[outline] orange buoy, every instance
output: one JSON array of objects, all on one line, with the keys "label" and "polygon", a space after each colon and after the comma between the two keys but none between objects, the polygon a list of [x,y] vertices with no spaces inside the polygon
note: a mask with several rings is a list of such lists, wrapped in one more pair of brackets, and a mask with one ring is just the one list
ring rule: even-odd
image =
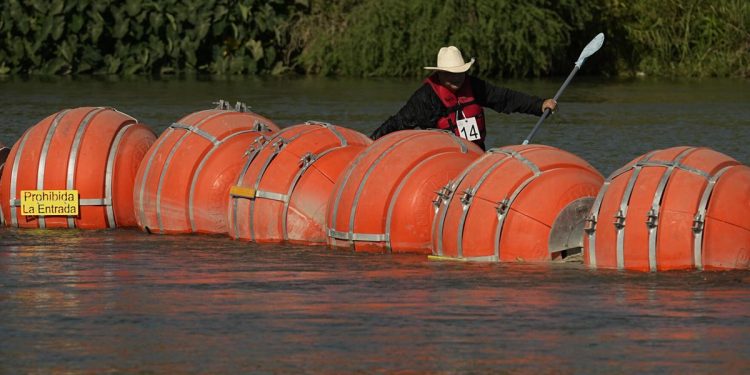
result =
[{"label": "orange buoy", "polygon": [[438,207],[433,230],[433,255],[437,258],[479,261],[541,261],[561,258],[577,251],[582,247],[583,226],[586,215],[603,180],[603,176],[584,160],[570,153],[553,147],[541,145],[526,145],[491,149],[462,172],[439,192],[435,202]]},{"label": "orange buoy", "polygon": [[246,110],[240,102],[236,108],[231,108],[221,100],[217,109],[205,110],[189,114],[173,124],[161,134],[144,159],[138,170],[133,198],[138,226],[147,232],[162,233],[227,233],[226,217],[229,191],[243,164],[243,155],[248,145],[254,142],[256,138],[280,130],[275,124],[266,118]]},{"label": "orange buoy", "polygon": [[593,204],[586,228],[585,263],[594,268],[611,268],[644,271],[684,269],[724,269],[747,268],[750,262],[750,168],[723,154],[709,149],[682,146],[650,152],[635,159],[608,177]]},{"label": "orange buoy", "polygon": [[482,154],[482,150],[474,144],[445,131],[427,130],[409,130],[392,133],[380,139],[357,156],[337,182],[329,204],[326,222],[329,246],[346,247],[357,251],[430,253],[430,235],[434,213],[432,198],[436,191]]},{"label": "orange buoy", "polygon": [[229,212],[229,233],[232,238],[261,242],[289,241],[295,243],[326,244],[325,219],[326,206],[336,180],[354,157],[373,142],[366,136],[353,130],[325,123],[308,122],[287,128],[275,135],[258,138],[247,153],[243,168],[232,191]]},{"label": "orange buoy", "polygon": [[[135,226],[132,196],[135,173],[143,157],[156,138],[154,132],[133,118],[114,109],[101,107],[83,107],[61,111],[48,117],[26,131],[13,147],[8,157],[0,182],[0,204],[6,224],[13,227],[36,228],[75,228],[94,229]],[[78,190],[79,216],[55,215],[35,215],[34,204],[27,213],[21,212],[22,190]]]}]

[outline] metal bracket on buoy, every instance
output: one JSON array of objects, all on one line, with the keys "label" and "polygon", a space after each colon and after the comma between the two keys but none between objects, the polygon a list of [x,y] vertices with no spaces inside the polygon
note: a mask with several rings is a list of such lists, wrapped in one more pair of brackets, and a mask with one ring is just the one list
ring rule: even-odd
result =
[{"label": "metal bracket on buoy", "polygon": [[624,228],[625,226],[625,217],[623,211],[624,210],[619,210],[617,214],[614,217],[615,220],[613,224],[618,230]]},{"label": "metal bracket on buoy", "polygon": [[693,232],[697,234],[703,231],[705,221],[703,217],[700,213],[695,216],[692,227]]},{"label": "metal bracket on buoy", "polygon": [[657,212],[653,209],[651,209],[647,214],[647,218],[646,223],[647,227],[652,228],[653,228],[657,227],[658,223],[658,212]]},{"label": "metal bracket on buoy", "polygon": [[597,218],[596,214],[592,213],[584,220],[585,224],[584,225],[584,230],[587,234],[591,235],[592,234],[596,231]]},{"label": "metal bracket on buoy", "polygon": [[274,153],[278,153],[287,143],[287,140],[283,138],[279,138],[278,140],[274,142],[271,146],[273,148],[274,152]]},{"label": "metal bracket on buoy", "polygon": [[435,191],[436,196],[432,203],[437,208],[441,207],[442,202],[446,202],[447,203],[450,199],[452,194],[452,190],[450,188],[450,184],[444,185],[446,186],[441,187],[441,189],[436,192]]},{"label": "metal bracket on buoy", "polygon": [[317,160],[317,155],[308,152],[302,156],[299,162],[299,167],[302,168],[308,168],[311,164]]},{"label": "metal bracket on buoy", "polygon": [[251,112],[250,107],[246,103],[237,101],[239,102],[236,102],[234,109],[237,112]]},{"label": "metal bracket on buoy", "polygon": [[216,108],[214,109],[223,110],[228,110],[232,107],[231,106],[228,101],[222,100],[224,99],[219,99],[218,101],[211,103],[216,105]]},{"label": "metal bracket on buoy", "polygon": [[470,187],[463,192],[463,193],[460,199],[461,202],[464,207],[465,208],[469,206],[473,197],[474,193]]},{"label": "metal bracket on buoy", "polygon": [[506,198],[499,202],[497,207],[496,210],[499,218],[500,217],[504,217],[507,212],[509,208],[510,199],[506,197]]}]

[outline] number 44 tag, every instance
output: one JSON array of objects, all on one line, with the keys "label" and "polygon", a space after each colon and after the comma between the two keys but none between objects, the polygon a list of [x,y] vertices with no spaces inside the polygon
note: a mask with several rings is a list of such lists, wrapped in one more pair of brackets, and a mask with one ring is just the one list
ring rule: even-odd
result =
[{"label": "number 44 tag", "polygon": [[457,120],[457,126],[459,133],[460,137],[472,141],[480,139],[481,137],[478,127],[478,125],[475,117],[468,118]]}]

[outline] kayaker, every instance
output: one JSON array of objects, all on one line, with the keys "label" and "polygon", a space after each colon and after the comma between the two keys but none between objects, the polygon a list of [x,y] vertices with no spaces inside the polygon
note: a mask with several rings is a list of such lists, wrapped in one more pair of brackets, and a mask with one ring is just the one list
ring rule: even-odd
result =
[{"label": "kayaker", "polygon": [[437,57],[437,66],[424,68],[434,71],[396,114],[390,117],[370,135],[373,140],[395,131],[418,128],[439,128],[453,131],[456,135],[471,141],[485,149],[486,128],[483,107],[491,108],[496,111],[509,114],[516,112],[541,116],[547,107],[554,112],[558,108],[554,99],[543,99],[520,92],[493,85],[481,79],[466,73],[475,61],[473,57],[467,64],[457,46],[449,46],[440,48]]}]

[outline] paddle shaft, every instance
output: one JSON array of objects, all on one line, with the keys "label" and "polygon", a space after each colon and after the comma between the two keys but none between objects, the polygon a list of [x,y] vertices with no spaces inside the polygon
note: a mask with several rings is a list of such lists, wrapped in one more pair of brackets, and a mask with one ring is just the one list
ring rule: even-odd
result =
[{"label": "paddle shaft", "polygon": [[[550,109],[546,109],[530,133],[527,137],[522,144],[527,145],[534,136],[540,127],[544,120],[548,117],[551,112]],[[569,84],[579,69],[579,65],[575,65],[573,69],[563,84],[559,89],[553,98],[556,102],[560,96],[565,89]]]}]

